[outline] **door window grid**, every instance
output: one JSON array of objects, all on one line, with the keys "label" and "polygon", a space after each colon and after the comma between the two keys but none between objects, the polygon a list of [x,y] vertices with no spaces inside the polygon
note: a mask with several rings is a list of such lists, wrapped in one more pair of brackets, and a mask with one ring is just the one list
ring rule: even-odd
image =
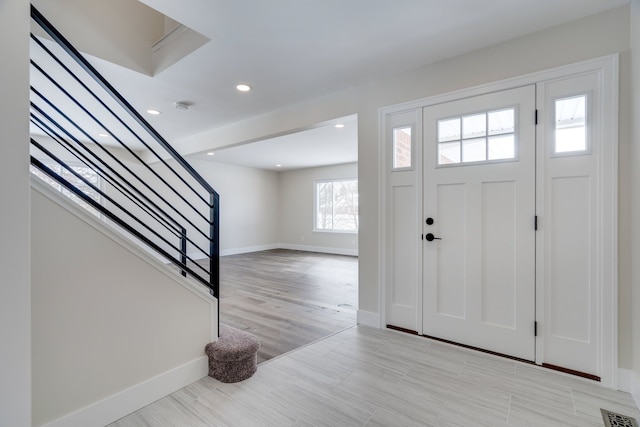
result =
[{"label": "door window grid", "polygon": [[507,108],[457,117],[438,120],[437,125],[437,151],[437,165],[444,166],[502,160],[512,160],[516,158],[515,115],[515,108]]},{"label": "door window grid", "polygon": [[393,170],[402,169],[407,169],[412,168],[412,127],[401,127],[393,129]]}]

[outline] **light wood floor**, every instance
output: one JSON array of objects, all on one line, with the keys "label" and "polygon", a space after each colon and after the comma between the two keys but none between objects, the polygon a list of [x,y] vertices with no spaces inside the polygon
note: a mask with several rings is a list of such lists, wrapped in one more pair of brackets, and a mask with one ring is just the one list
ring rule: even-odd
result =
[{"label": "light wood floor", "polygon": [[225,384],[208,377],[194,383],[114,423],[111,427],[168,426],[393,426],[480,426],[603,427],[600,407],[640,419],[640,414],[629,394],[605,389],[592,382],[530,365],[464,349],[398,332],[357,326],[263,363],[252,378],[236,384]]},{"label": "light wood floor", "polygon": [[251,332],[261,340],[261,346],[258,352],[258,364],[356,324],[356,316],[358,292],[358,261],[356,257],[277,249],[266,251],[220,257],[220,265],[220,322],[230,326]]}]

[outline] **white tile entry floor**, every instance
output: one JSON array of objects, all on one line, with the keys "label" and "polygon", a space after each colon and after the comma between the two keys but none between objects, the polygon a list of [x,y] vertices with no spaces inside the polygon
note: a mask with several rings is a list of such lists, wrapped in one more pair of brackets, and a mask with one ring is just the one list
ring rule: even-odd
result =
[{"label": "white tile entry floor", "polygon": [[114,423],[112,427],[149,426],[404,426],[489,426],[563,426],[604,426],[600,407],[640,420],[640,413],[629,394],[604,388],[594,382],[521,363],[398,332],[357,326],[261,364],[253,377],[241,383],[225,384],[208,377],[192,384]]}]

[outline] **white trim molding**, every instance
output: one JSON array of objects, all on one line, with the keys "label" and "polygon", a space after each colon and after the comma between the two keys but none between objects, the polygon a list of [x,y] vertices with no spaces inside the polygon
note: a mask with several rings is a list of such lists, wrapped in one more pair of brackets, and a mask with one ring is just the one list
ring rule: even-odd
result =
[{"label": "white trim molding", "polygon": [[234,255],[261,251],[270,250],[279,248],[279,244],[264,244],[266,245],[261,245],[246,247],[227,249],[220,251],[220,256]]},{"label": "white trim molding", "polygon": [[630,385],[629,392],[632,396],[638,409],[640,410],[640,377],[635,371],[631,371],[630,378]]},{"label": "white trim molding", "polygon": [[631,386],[632,376],[635,374],[632,370],[620,368],[618,370],[618,390],[629,393],[631,392]]},{"label": "white trim molding", "polygon": [[[612,219],[601,227],[603,242],[600,250],[598,282],[599,311],[600,315],[598,327],[599,351],[598,357],[599,371],[603,386],[614,389],[618,388],[618,251],[618,231],[617,227],[618,191],[617,173],[618,151],[618,95],[619,54],[614,54],[540,71],[516,77],[475,86],[412,101],[380,108],[378,112],[379,133],[378,137],[379,159],[380,198],[378,208],[380,217],[379,250],[378,254],[379,266],[378,288],[380,325],[384,325],[389,302],[386,297],[389,285],[387,276],[390,268],[386,254],[389,247],[387,240],[389,216],[386,209],[389,199],[387,192],[389,176],[389,169],[385,161],[387,155],[388,118],[395,114],[408,112],[443,103],[485,94],[587,73],[597,72],[601,80],[603,101],[602,118],[604,125],[603,140],[613,142],[598,166],[614,172],[599,182],[604,201],[601,208],[603,218]],[[416,284],[418,291],[423,284],[419,279]]]},{"label": "white trim molding", "polygon": [[637,408],[640,410],[640,378],[636,372],[632,370],[620,368],[618,371],[618,390],[625,392],[630,393],[633,398]]},{"label": "white trim molding", "polygon": [[295,250],[311,252],[332,254],[341,255],[354,256],[358,256],[358,249],[339,248],[333,247],[313,246],[303,245],[285,244],[281,244],[277,246],[282,249]]},{"label": "white trim molding", "polygon": [[633,398],[638,409],[640,410],[640,380],[638,376],[634,371],[631,377],[631,384],[630,391],[629,391]]},{"label": "white trim molding", "polygon": [[[275,244],[270,244],[255,246],[221,250],[220,256],[224,256],[242,254],[263,251],[277,249],[284,249],[321,253],[354,256],[358,256],[358,249],[317,246],[305,245],[299,245],[284,243],[277,243]],[[198,259],[199,254],[192,254],[194,255],[193,259]]]},{"label": "white trim molding", "polygon": [[107,425],[147,405],[172,393],[208,375],[208,358],[203,356],[141,383],[131,387],[47,424],[42,427],[74,427],[78,426],[97,427]]},{"label": "white trim molding", "polygon": [[380,315],[377,313],[361,310],[357,310],[357,323],[361,325],[367,326],[379,329],[382,328]]}]

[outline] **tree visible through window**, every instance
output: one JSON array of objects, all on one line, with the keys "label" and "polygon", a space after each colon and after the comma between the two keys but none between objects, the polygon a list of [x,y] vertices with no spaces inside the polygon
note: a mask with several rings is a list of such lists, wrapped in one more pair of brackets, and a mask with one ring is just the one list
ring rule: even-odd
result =
[{"label": "tree visible through window", "polygon": [[331,181],[319,181],[315,183],[315,230],[322,231],[333,231],[356,232],[358,229],[358,185],[357,180],[335,180]]}]

